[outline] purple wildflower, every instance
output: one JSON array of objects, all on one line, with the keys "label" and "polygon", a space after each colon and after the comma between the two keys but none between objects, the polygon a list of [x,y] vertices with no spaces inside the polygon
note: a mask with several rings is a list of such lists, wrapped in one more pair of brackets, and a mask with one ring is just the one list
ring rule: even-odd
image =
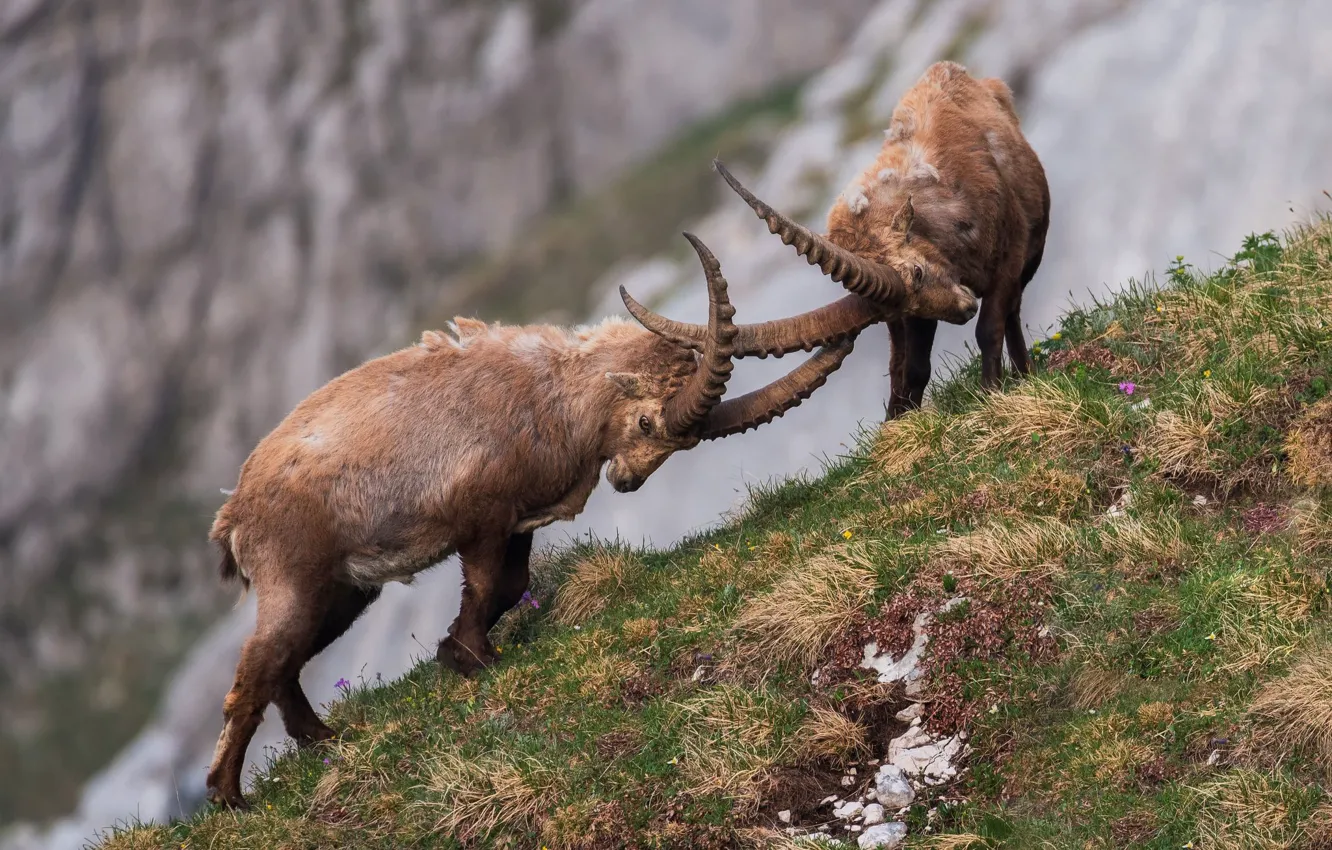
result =
[{"label": "purple wildflower", "polygon": [[539,609],[540,605],[539,601],[533,597],[529,591],[525,591],[520,600],[520,604],[524,603],[529,604],[535,609]]},{"label": "purple wildflower", "polygon": [[1137,387],[1133,382],[1129,381],[1127,382],[1119,382],[1118,389],[1127,395],[1132,395]]},{"label": "purple wildflower", "polygon": [[331,762],[329,758],[325,757],[323,760],[323,764],[327,765],[331,764]]},{"label": "purple wildflower", "polygon": [[335,688],[339,690],[349,690],[351,683],[344,678],[340,678],[335,684]]}]

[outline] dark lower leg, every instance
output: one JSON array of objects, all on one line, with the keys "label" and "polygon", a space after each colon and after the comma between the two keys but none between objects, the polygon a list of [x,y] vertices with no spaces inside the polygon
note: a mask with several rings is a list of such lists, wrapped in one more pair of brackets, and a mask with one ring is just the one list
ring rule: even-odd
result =
[{"label": "dark lower leg", "polygon": [[336,585],[332,591],[332,597],[310,651],[293,672],[289,673],[280,684],[275,699],[288,734],[301,746],[336,737],[334,731],[321,721],[309,702],[300,684],[300,669],[344,633],[379,595],[379,588],[365,589],[349,585]]},{"label": "dark lower leg", "polygon": [[504,563],[508,539],[505,535],[495,535],[460,548],[459,553],[462,561],[463,587],[459,614],[450,628],[448,636],[439,645],[437,660],[442,664],[467,676],[493,663],[496,657],[487,635],[495,588]]},{"label": "dark lower leg", "polygon": [[1016,308],[1006,320],[1006,340],[1008,353],[1016,372],[1024,377],[1031,370],[1023,332],[1021,326],[1020,311]]},{"label": "dark lower leg", "polygon": [[925,392],[931,376],[931,367],[932,347],[937,329],[937,322],[932,320],[909,318],[906,322],[906,355],[905,372],[906,402],[910,409],[917,409],[922,405]]},{"label": "dark lower leg", "polygon": [[1006,310],[1001,309],[997,299],[991,298],[982,300],[976,332],[976,337],[982,360],[982,388],[989,390],[998,388],[1002,379],[1002,359],[1005,330]]},{"label": "dark lower leg", "polygon": [[487,630],[492,629],[504,613],[515,606],[529,587],[530,581],[529,565],[533,534],[530,532],[511,536],[506,547],[503,566],[495,590],[490,613],[487,624]]},{"label": "dark lower leg", "polygon": [[887,414],[889,419],[895,418],[908,410],[906,370],[907,354],[906,327],[903,319],[895,319],[887,322],[891,344],[889,371],[890,379],[890,394]]}]

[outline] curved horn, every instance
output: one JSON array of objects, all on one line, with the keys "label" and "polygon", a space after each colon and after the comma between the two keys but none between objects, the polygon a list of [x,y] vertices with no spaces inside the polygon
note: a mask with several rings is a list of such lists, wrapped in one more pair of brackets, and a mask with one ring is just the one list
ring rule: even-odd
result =
[{"label": "curved horn", "polygon": [[735,311],[727,296],[727,283],[712,252],[693,233],[684,234],[694,248],[704,268],[709,292],[709,319],[706,339],[703,343],[701,356],[696,369],[683,388],[667,401],[663,411],[666,426],[671,433],[682,435],[690,433],[716,407],[722,396],[733,368],[732,359],[735,353],[736,325],[731,321]]},{"label": "curved horn", "polygon": [[899,274],[890,267],[859,256],[838,246],[779,212],[755,196],[734,177],[719,160],[713,159],[714,168],[740,197],[751,207],[758,217],[766,221],[771,232],[779,236],[785,244],[791,245],[812,265],[818,265],[825,275],[842,284],[850,291],[890,308],[904,304],[908,300],[909,289]]},{"label": "curved horn", "polygon": [[724,437],[766,424],[801,403],[826,382],[829,375],[836,371],[853,348],[854,334],[835,345],[823,347],[817,353],[786,376],[760,389],[721,403],[709,413],[704,423],[701,439],[710,440]]},{"label": "curved horn", "polygon": [[[835,302],[796,316],[760,323],[739,325],[735,343],[737,357],[757,356],[761,359],[772,355],[778,357],[798,350],[807,351],[852,337],[868,326],[885,318],[884,312],[872,302],[858,295],[850,294]],[[707,326],[676,321],[661,316],[636,301],[622,286],[620,292],[628,312],[643,326],[682,347],[700,351],[708,338]]]}]

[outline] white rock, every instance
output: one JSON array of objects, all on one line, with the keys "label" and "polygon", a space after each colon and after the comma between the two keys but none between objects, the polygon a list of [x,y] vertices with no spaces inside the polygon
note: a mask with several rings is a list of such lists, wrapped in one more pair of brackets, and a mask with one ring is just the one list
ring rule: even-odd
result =
[{"label": "white rock", "polygon": [[860,832],[863,828],[862,826],[853,824],[848,827],[848,831],[852,833],[856,833]]},{"label": "white rock", "polygon": [[875,778],[875,797],[881,805],[880,813],[883,807],[895,809],[910,806],[915,797],[915,793],[904,771],[895,764],[881,766]]},{"label": "white rock", "polygon": [[902,823],[888,823],[874,826],[864,831],[858,839],[858,847],[863,848],[896,848],[905,840],[907,833],[907,826]]},{"label": "white rock", "polygon": [[885,812],[884,806],[878,803],[872,803],[865,806],[863,812],[863,822],[865,826],[873,826],[884,822]]},{"label": "white rock", "polygon": [[966,752],[966,746],[961,735],[935,738],[920,726],[910,728],[907,732],[890,742],[888,757],[891,764],[897,766],[910,777],[917,779],[925,785],[938,785],[956,776],[957,772],[952,762]]},{"label": "white rock", "polygon": [[909,722],[920,717],[923,710],[923,703],[912,703],[910,706],[896,713],[895,718],[900,721],[905,722]]},{"label": "white rock", "polygon": [[849,775],[841,777],[841,785],[845,787],[852,786],[856,781],[854,776]]},{"label": "white rock", "polygon": [[826,805],[832,803],[837,803],[840,799],[835,795],[830,795],[821,800],[820,805]]},{"label": "white rock", "polygon": [[790,810],[783,810],[778,812],[778,819],[783,823],[789,824],[791,821],[792,814]]},{"label": "white rock", "polygon": [[848,801],[834,809],[833,813],[835,817],[845,820],[850,820],[855,818],[863,812],[864,806],[860,801]]}]

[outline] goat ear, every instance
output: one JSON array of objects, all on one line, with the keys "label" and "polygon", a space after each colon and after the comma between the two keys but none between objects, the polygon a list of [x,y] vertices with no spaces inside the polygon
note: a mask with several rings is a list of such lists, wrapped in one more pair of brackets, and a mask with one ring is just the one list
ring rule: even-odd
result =
[{"label": "goat ear", "polygon": [[619,372],[608,372],[605,377],[615,384],[631,399],[640,399],[645,397],[647,389],[641,376],[633,373]]},{"label": "goat ear", "polygon": [[914,221],[914,206],[911,198],[909,194],[904,203],[895,214],[891,223],[891,227],[895,230],[899,231],[905,235],[908,235]]}]

